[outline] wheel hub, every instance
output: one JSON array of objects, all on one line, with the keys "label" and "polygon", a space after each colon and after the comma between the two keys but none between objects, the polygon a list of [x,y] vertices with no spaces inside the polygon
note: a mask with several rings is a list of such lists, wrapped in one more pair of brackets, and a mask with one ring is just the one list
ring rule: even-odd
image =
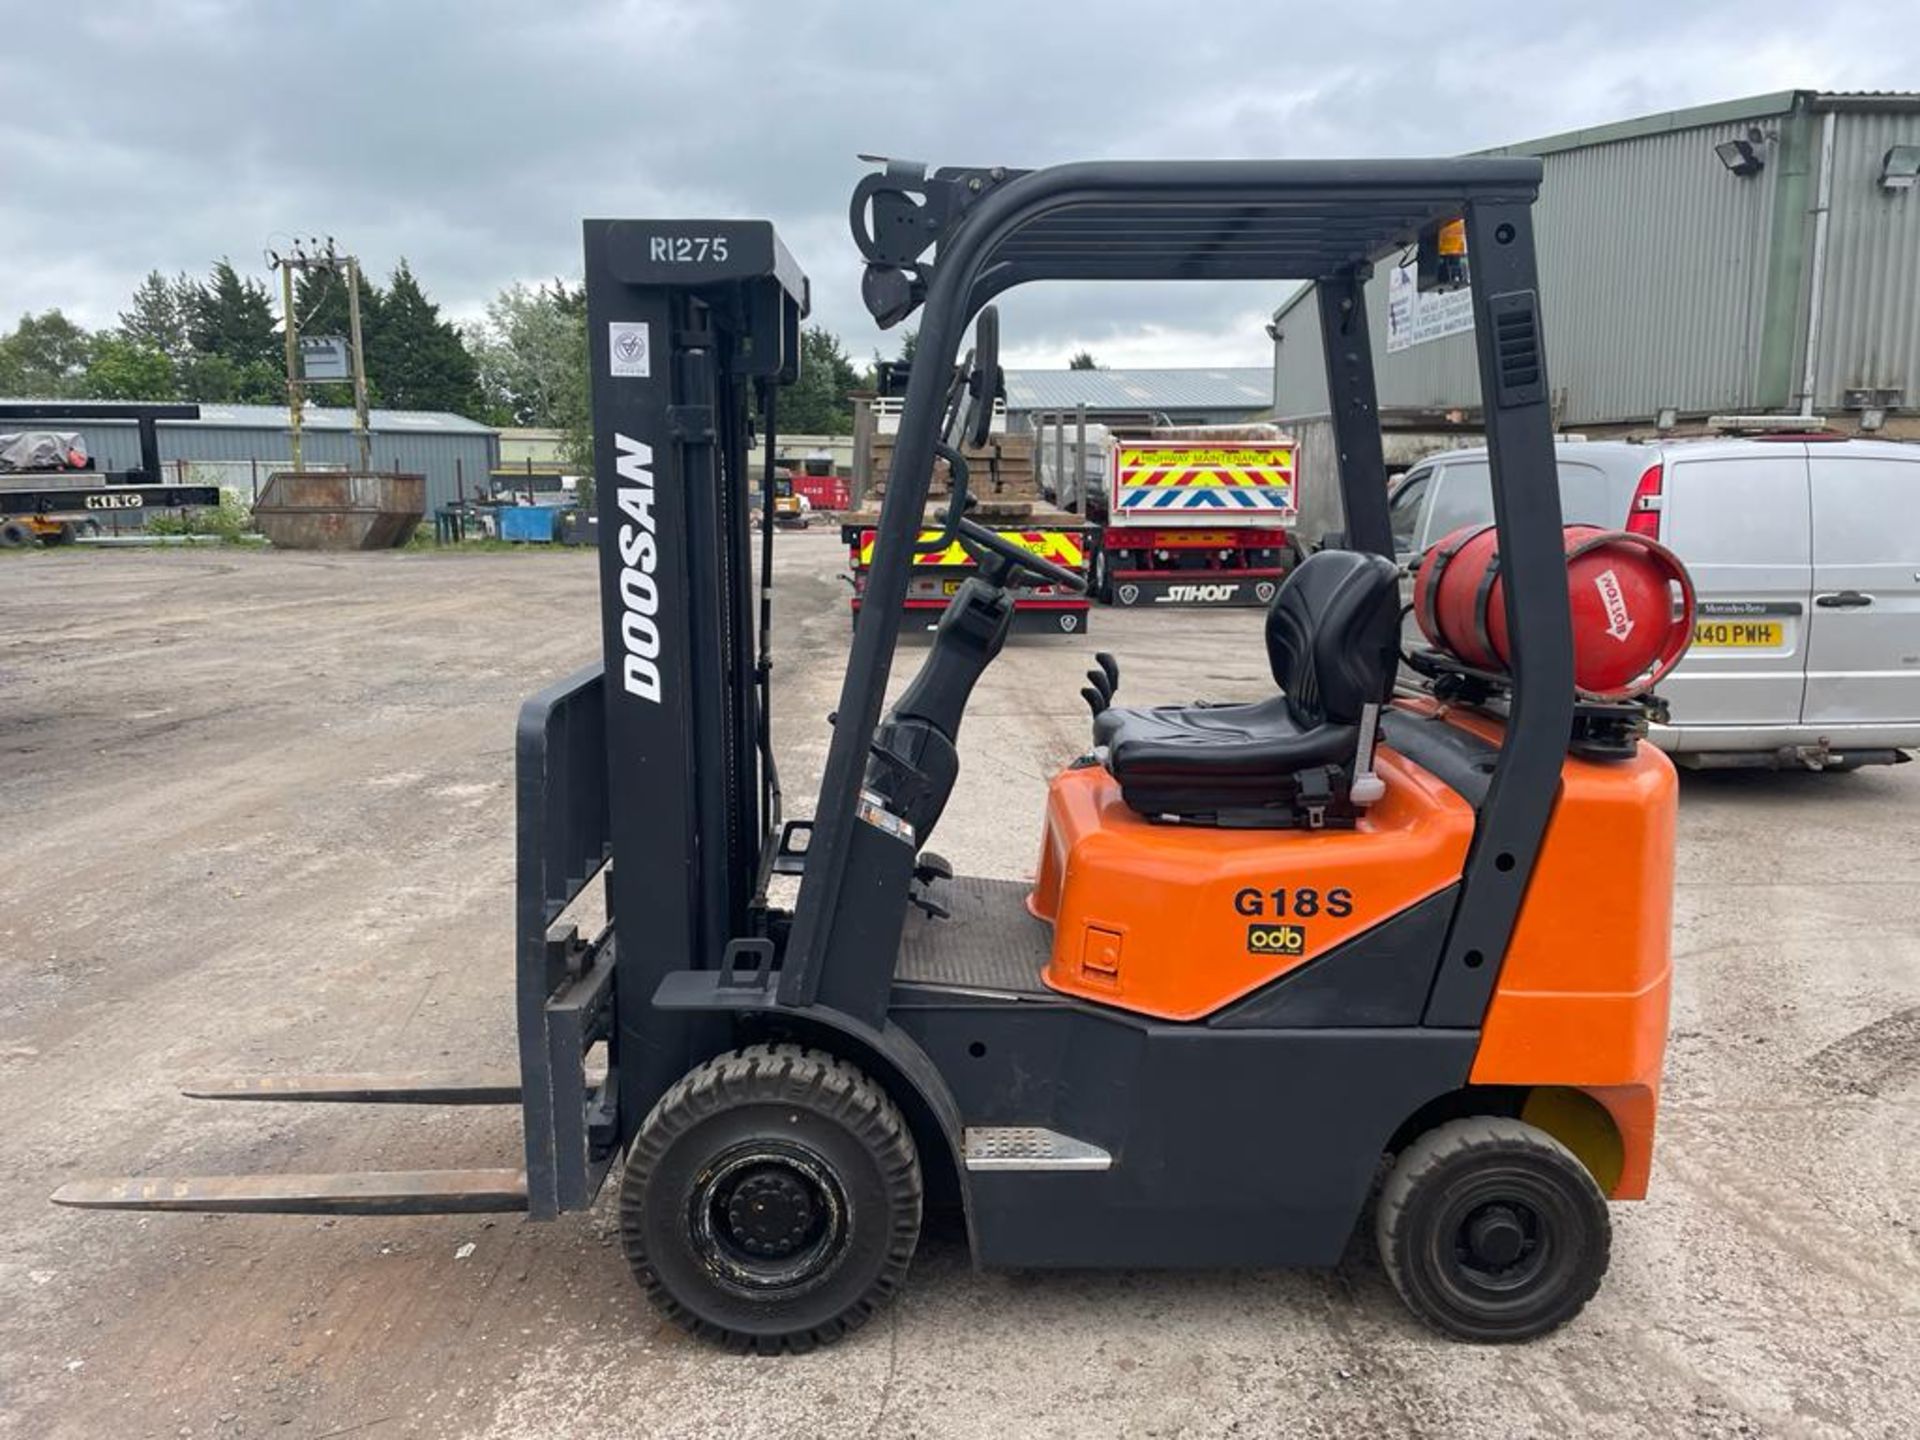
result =
[{"label": "wheel hub", "polygon": [[730,1238],[750,1255],[777,1259],[795,1253],[816,1230],[821,1216],[809,1186],[791,1170],[769,1166],[752,1171],[736,1185],[726,1205],[726,1222]]},{"label": "wheel hub", "polygon": [[1468,1246],[1471,1257],[1482,1266],[1497,1270],[1511,1265],[1521,1257],[1527,1245],[1527,1228],[1522,1218],[1511,1206],[1495,1203],[1482,1208],[1469,1219],[1467,1227]]},{"label": "wheel hub", "polygon": [[844,1254],[848,1225],[848,1208],[844,1189],[829,1165],[809,1148],[777,1139],[743,1142],[720,1155],[699,1177],[688,1200],[689,1241],[714,1281],[742,1294],[796,1293],[832,1271]]}]

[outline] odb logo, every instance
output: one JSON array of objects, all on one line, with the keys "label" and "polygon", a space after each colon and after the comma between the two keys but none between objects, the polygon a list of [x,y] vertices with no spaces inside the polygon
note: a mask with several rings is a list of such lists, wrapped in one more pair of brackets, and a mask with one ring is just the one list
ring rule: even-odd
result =
[{"label": "odb logo", "polygon": [[1304,955],[1305,941],[1304,928],[1295,924],[1257,923],[1249,926],[1247,933],[1247,947],[1250,953],[1289,956]]}]

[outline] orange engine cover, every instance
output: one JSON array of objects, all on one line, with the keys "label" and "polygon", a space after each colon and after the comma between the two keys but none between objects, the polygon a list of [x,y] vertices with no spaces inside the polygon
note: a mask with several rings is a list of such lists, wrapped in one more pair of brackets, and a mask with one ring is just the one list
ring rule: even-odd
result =
[{"label": "orange engine cover", "polygon": [[1103,767],[1063,771],[1051,785],[1040,868],[1028,907],[1055,928],[1046,981],[1054,990],[1156,1017],[1181,1021],[1202,1018],[1460,879],[1473,828],[1473,813],[1464,800],[1418,767],[1383,749],[1376,760],[1387,794],[1351,831],[1247,830],[1149,823],[1123,803],[1118,784]]}]

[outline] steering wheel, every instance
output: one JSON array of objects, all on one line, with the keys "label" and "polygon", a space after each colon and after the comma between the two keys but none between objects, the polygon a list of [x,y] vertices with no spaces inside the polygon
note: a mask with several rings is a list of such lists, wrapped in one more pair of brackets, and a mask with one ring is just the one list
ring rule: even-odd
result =
[{"label": "steering wheel", "polygon": [[970,551],[983,550],[990,552],[1014,568],[1027,570],[1035,576],[1074,593],[1085,593],[1088,581],[1084,575],[1036,555],[1032,551],[1009,540],[997,532],[962,517],[954,527],[961,544]]},{"label": "steering wheel", "polygon": [[968,463],[960,451],[941,440],[934,445],[935,455],[947,463],[952,480],[952,493],[944,526],[935,543],[915,547],[918,554],[938,551],[956,539],[979,560],[981,550],[993,554],[1012,569],[1023,569],[1045,581],[1075,593],[1084,593],[1087,587],[1086,576],[1037,555],[995,531],[965,517],[964,512],[970,503]]}]

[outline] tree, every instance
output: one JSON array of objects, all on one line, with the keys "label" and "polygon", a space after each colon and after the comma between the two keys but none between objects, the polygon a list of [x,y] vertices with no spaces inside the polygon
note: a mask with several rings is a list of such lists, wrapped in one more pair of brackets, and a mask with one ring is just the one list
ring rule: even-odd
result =
[{"label": "tree", "polygon": [[800,376],[797,382],[780,394],[778,420],[780,429],[786,433],[839,435],[852,433],[851,391],[861,388],[865,378],[848,357],[838,338],[821,326],[807,326],[802,337]]},{"label": "tree", "polygon": [[177,390],[182,399],[205,403],[286,404],[284,365],[261,361],[237,364],[223,356],[195,354],[177,368]]},{"label": "tree", "polygon": [[378,305],[379,325],[366,344],[368,373],[378,376],[384,401],[394,407],[476,414],[483,408],[476,362],[458,328],[440,318],[438,307],[428,299],[404,258],[398,264]]},{"label": "tree", "polygon": [[487,306],[486,317],[474,340],[480,388],[489,418],[509,424],[562,430],[562,448],[570,463],[584,470],[591,470],[591,434],[588,393],[588,358],[584,290],[559,280],[535,288],[518,283],[499,293]]},{"label": "tree", "polygon": [[[350,336],[350,317],[344,271],[307,270],[295,272],[295,306],[301,334]],[[369,341],[381,322],[382,295],[363,269],[357,273],[363,337],[363,344]]]},{"label": "tree", "polygon": [[187,337],[195,355],[223,358],[242,373],[251,365],[262,364],[277,368],[283,365],[284,347],[268,291],[259,281],[240,277],[228,259],[222,258],[214,267],[208,282],[197,289],[187,323]]},{"label": "tree", "polygon": [[0,337],[0,394],[31,398],[66,398],[81,394],[81,386],[94,338],[55,307],[38,315],[24,314],[14,331]]},{"label": "tree", "polygon": [[86,370],[80,381],[80,394],[92,399],[142,401],[164,401],[177,397],[175,364],[168,356],[144,341],[110,333],[95,337]]},{"label": "tree", "polygon": [[197,306],[200,286],[185,274],[169,279],[156,270],[149,273],[134,293],[127,309],[120,312],[118,331],[121,337],[165,357],[174,365],[182,363],[193,353],[188,329]]},{"label": "tree", "polygon": [[1076,352],[1069,360],[1068,369],[1076,371],[1093,371],[1101,368],[1095,358],[1089,351],[1083,349]]}]

